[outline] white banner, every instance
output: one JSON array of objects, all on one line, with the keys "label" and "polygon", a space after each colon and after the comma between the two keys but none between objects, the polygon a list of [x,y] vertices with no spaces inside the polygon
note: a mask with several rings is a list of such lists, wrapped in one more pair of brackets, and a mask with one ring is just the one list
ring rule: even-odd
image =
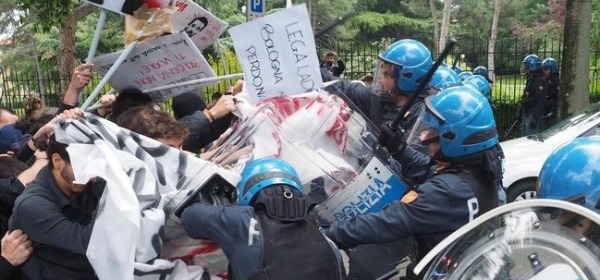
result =
[{"label": "white banner", "polygon": [[[185,33],[160,36],[150,41],[141,43],[136,48],[124,61],[109,80],[109,84],[118,91],[128,88],[137,88],[143,91],[168,84],[180,83],[185,81],[212,77],[216,76],[211,67],[191,40]],[[115,62],[121,52],[117,52],[97,57],[93,61],[96,71],[103,77]],[[199,87],[208,85],[206,84],[178,87],[151,93],[154,98],[162,100]]]},{"label": "white banner", "polygon": [[276,96],[291,95],[313,90],[321,87],[323,83],[319,68],[319,60],[317,56],[312,29],[305,3],[234,27],[229,30],[234,42],[234,48],[241,63],[246,83],[246,88],[253,102],[257,102],[266,98]]},{"label": "white banner", "polygon": [[143,5],[147,4],[149,8],[163,8],[168,6],[170,0],[84,0],[92,4],[100,7],[107,10],[122,14],[133,15],[134,10],[135,11]]},{"label": "white banner", "polygon": [[178,32],[185,32],[192,40],[200,50],[202,50],[216,41],[220,36],[227,29],[228,23],[216,17],[212,14],[204,9],[200,6],[192,1],[188,0],[177,0],[175,3],[175,11],[172,17],[172,21],[173,29]]}]

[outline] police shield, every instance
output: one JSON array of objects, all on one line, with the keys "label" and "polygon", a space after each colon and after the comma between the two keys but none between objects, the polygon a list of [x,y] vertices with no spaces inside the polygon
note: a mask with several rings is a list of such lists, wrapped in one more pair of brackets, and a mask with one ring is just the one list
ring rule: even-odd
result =
[{"label": "police shield", "polygon": [[600,215],[577,204],[558,200],[537,199],[511,203],[488,212],[458,230],[443,241],[421,260],[414,270],[416,274],[426,271],[424,279],[537,279],[553,280],[600,279]]},{"label": "police shield", "polygon": [[387,163],[387,154],[376,148],[378,130],[346,101],[339,96],[322,91],[314,91],[295,95],[269,98],[254,105],[238,97],[237,108],[240,121],[231,132],[208,152],[212,154],[210,160],[225,166],[231,165],[236,169],[241,169],[246,161],[265,157],[278,157],[290,163],[297,171],[307,194],[320,203],[315,210],[318,215],[326,224],[338,219],[348,219],[360,214],[378,211],[391,202],[400,199],[407,191],[407,186]]}]

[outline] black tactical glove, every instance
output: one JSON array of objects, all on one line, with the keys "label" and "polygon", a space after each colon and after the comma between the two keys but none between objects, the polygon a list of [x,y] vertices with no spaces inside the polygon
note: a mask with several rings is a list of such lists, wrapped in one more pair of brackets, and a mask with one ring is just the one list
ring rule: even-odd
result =
[{"label": "black tactical glove", "polygon": [[379,145],[386,148],[387,151],[392,155],[400,153],[405,149],[406,145],[403,135],[402,129],[398,128],[392,128],[389,123],[387,123],[380,126],[380,134],[378,138]]}]

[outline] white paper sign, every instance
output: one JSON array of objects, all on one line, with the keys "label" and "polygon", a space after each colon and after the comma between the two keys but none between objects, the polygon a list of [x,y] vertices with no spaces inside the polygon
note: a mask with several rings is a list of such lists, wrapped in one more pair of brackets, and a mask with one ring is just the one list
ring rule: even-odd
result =
[{"label": "white paper sign", "polygon": [[[144,91],[160,86],[216,76],[211,67],[195,45],[185,33],[180,33],[158,37],[150,41],[139,44],[136,48],[124,61],[109,80],[109,84],[118,91],[127,88],[137,88]],[[121,52],[117,52],[97,57],[93,61],[96,71],[103,77],[115,62]],[[183,86],[152,93],[153,97],[162,100],[207,84]]]},{"label": "white paper sign", "polygon": [[188,0],[177,0],[175,3],[175,12],[173,13],[172,20],[173,29],[179,32],[185,32],[192,40],[200,50],[202,50],[216,41],[220,36],[227,29],[228,23],[216,17],[212,14],[204,9],[200,6],[192,1]]},{"label": "white paper sign", "polygon": [[111,11],[122,14],[133,15],[134,10],[135,11],[143,5],[147,4],[149,8],[163,8],[168,6],[170,0],[84,0],[92,4]]},{"label": "white paper sign", "polygon": [[241,62],[247,89],[252,102],[257,102],[266,98],[276,96],[291,95],[313,90],[321,87],[323,83],[319,68],[319,60],[317,56],[312,30],[305,3],[234,27],[229,30],[234,42],[234,47],[237,55]]}]

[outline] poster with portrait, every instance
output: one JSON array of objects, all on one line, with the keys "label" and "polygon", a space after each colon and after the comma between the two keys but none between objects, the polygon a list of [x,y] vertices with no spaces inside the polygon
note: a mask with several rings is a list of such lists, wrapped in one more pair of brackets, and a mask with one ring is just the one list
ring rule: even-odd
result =
[{"label": "poster with portrait", "polygon": [[228,26],[228,23],[218,18],[197,4],[190,0],[176,0],[174,6],[175,9],[172,18],[172,25],[174,30],[178,32],[185,32],[201,51],[212,44],[224,33]]}]

